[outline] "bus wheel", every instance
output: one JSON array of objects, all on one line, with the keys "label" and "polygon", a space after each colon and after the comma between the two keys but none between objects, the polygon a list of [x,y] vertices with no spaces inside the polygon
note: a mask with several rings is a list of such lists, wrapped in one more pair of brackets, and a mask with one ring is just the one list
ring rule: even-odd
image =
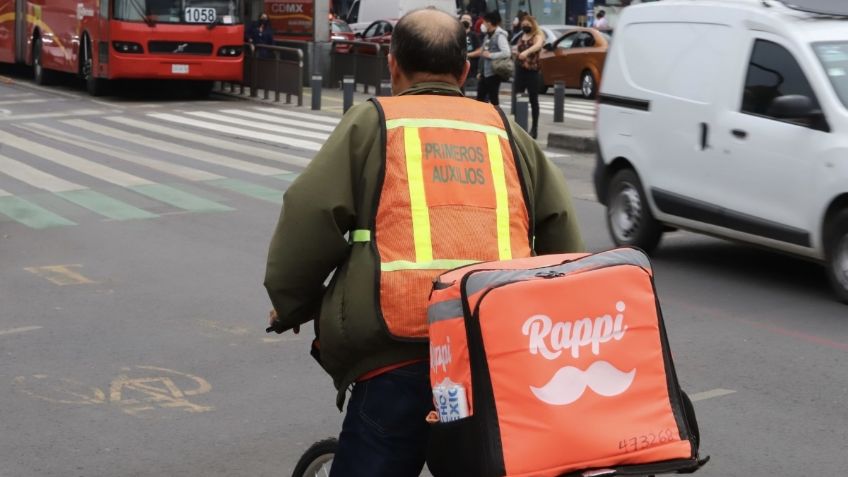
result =
[{"label": "bus wheel", "polygon": [[85,82],[87,92],[92,96],[100,96],[106,93],[108,80],[96,77],[93,71],[93,62],[91,44],[90,40],[86,40],[86,47],[83,52],[82,65],[82,75]]},{"label": "bus wheel", "polygon": [[33,64],[34,82],[38,85],[44,86],[49,85],[52,81],[52,72],[43,67],[42,58],[42,42],[40,38],[36,38],[33,44]]}]

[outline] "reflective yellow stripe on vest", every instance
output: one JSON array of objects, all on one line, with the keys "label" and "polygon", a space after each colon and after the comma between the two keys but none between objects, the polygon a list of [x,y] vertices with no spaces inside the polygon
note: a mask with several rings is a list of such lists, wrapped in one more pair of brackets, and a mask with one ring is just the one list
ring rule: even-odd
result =
[{"label": "reflective yellow stripe on vest", "polygon": [[423,175],[422,150],[418,127],[405,127],[404,131],[405,151],[413,233],[416,263],[425,263],[433,260],[430,222]]},{"label": "reflective yellow stripe on vest", "polygon": [[[381,263],[381,271],[386,272],[405,270],[441,270],[454,268],[478,262],[477,260],[459,259],[433,259],[433,252],[429,213],[424,182],[421,143],[419,132],[420,127],[442,128],[482,132],[486,137],[496,202],[496,220],[498,255],[500,260],[512,259],[508,195],[503,154],[501,147],[500,138],[509,138],[505,130],[494,127],[451,120],[417,119],[397,119],[387,121],[387,129],[402,127],[404,131],[405,151],[415,254],[415,261],[401,260]],[[371,235],[370,230],[354,230],[351,237],[353,243],[370,241]]]}]

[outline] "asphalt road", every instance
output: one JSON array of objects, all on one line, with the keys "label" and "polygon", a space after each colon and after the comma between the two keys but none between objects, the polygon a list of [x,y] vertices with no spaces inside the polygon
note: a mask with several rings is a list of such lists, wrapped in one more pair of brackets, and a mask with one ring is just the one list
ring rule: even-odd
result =
[{"label": "asphalt road", "polygon": [[[139,85],[137,94],[91,100],[70,83],[44,91],[15,76],[0,85],[0,476],[288,476],[299,454],[313,441],[336,434],[341,421],[331,382],[308,355],[309,335],[265,335],[264,328],[269,303],[262,287],[266,251],[284,190],[308,162],[337,114],[312,115],[306,108],[281,107],[277,113],[257,110],[265,106],[218,96],[199,102],[166,88]],[[655,273],[678,373],[685,388],[694,397],[702,434],[702,451],[713,458],[699,476],[755,476],[846,475],[848,440],[848,308],[831,300],[823,271],[812,263],[684,232],[669,234],[654,258]],[[610,248],[601,206],[595,202],[590,182],[592,158],[560,151],[551,155],[568,177],[587,244],[593,251]],[[239,120],[266,126],[260,135]]]}]

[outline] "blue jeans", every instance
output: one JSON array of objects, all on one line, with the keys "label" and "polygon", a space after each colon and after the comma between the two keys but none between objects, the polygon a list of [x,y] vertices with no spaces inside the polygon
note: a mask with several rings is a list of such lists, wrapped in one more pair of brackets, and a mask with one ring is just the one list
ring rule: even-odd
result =
[{"label": "blue jeans", "polygon": [[429,376],[429,365],[426,361],[399,368],[355,384],[351,395],[339,440],[339,445],[329,477],[417,477],[423,469],[429,435],[429,426],[424,419],[433,408]]}]

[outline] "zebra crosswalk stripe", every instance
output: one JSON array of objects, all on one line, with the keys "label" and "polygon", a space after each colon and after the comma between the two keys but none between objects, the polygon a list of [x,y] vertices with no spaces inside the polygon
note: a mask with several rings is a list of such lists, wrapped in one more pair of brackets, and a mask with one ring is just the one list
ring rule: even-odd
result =
[{"label": "zebra crosswalk stripe", "polygon": [[248,154],[292,166],[305,167],[310,163],[310,159],[280,153],[280,152],[225,140],[181,130],[177,130],[153,123],[120,116],[108,116],[106,120],[150,132],[182,140],[203,144],[222,150],[244,154]]},{"label": "zebra crosswalk stripe", "polygon": [[9,146],[38,156],[46,160],[63,166],[72,168],[78,171],[101,180],[123,187],[150,184],[149,180],[111,168],[95,162],[19,137],[0,130],[0,140]]},{"label": "zebra crosswalk stripe", "polygon": [[7,216],[13,220],[29,227],[36,229],[42,229],[60,226],[73,226],[77,224],[24,199],[9,195],[11,196],[0,196],[0,213]]},{"label": "zebra crosswalk stripe", "polygon": [[40,124],[32,123],[27,123],[22,126],[30,131],[46,138],[87,149],[100,154],[143,166],[190,181],[204,181],[224,178],[222,176],[204,171],[138,155],[110,147],[105,144],[71,135]]},{"label": "zebra crosswalk stripe", "polygon": [[330,136],[327,134],[304,130],[269,124],[238,118],[230,117],[225,115],[201,111],[186,113],[192,116],[210,120],[218,121],[235,125],[282,134],[291,135],[325,141]]},{"label": "zebra crosswalk stripe", "polygon": [[229,126],[191,119],[177,115],[166,113],[154,113],[149,115],[150,117],[166,121],[229,134],[239,137],[255,139],[291,147],[312,151],[317,151],[321,149],[321,144],[309,141],[287,137],[279,134],[274,134]]},{"label": "zebra crosswalk stripe", "polygon": [[332,132],[336,127],[326,124],[319,124],[313,123],[299,119],[292,119],[274,115],[235,109],[226,109],[219,112],[243,117],[264,122],[278,124],[300,128],[304,128],[328,132]]},{"label": "zebra crosswalk stripe", "polygon": [[199,161],[264,176],[283,174],[292,171],[262,165],[227,157],[210,152],[203,151],[140,135],[84,120],[73,119],[75,120],[63,120],[62,123],[92,132],[107,135],[128,142],[193,159]]},{"label": "zebra crosswalk stripe", "polygon": [[323,122],[329,124],[336,125],[341,121],[338,118],[314,114],[292,111],[287,109],[277,108],[255,107],[254,109],[265,113],[302,119],[315,122]]},{"label": "zebra crosswalk stripe", "polygon": [[[0,170],[7,175],[32,186],[52,193],[62,198],[108,218],[118,220],[154,218],[155,215],[82,186],[41,171],[19,161],[0,155]],[[27,213],[34,214],[35,224],[52,223],[59,225],[69,225],[68,221],[58,216],[50,217],[45,210],[21,199],[17,201],[4,201],[8,209],[1,212],[23,223]],[[45,228],[36,224],[35,228]]]},{"label": "zebra crosswalk stripe", "polygon": [[71,182],[41,171],[21,162],[0,154],[0,170],[4,174],[8,176],[37,188],[51,192],[62,192],[82,189],[85,187]]}]

